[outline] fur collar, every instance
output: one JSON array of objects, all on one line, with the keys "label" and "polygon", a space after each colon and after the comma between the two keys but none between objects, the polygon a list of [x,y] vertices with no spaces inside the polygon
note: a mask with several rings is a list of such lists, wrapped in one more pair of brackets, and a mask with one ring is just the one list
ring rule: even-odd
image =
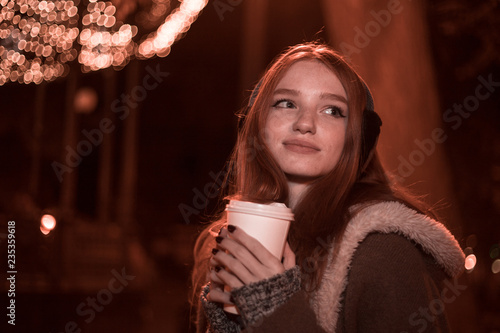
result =
[{"label": "fur collar", "polygon": [[347,278],[352,259],[357,247],[369,233],[377,232],[382,233],[397,233],[421,245],[424,251],[433,256],[436,261],[450,277],[457,277],[464,269],[464,254],[452,234],[440,223],[428,217],[417,212],[398,202],[382,202],[370,206],[363,209],[355,215],[346,228],[344,236],[341,241],[339,252],[334,256],[330,253],[330,261],[325,271],[323,279],[319,287],[313,294],[311,298],[311,304],[322,327],[328,332],[334,332],[341,307],[341,296],[348,282]]}]

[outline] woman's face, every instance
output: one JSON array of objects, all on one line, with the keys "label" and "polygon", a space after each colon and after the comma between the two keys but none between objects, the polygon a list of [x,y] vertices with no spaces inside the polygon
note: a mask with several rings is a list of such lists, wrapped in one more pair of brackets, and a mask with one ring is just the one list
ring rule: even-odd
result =
[{"label": "woman's face", "polygon": [[347,95],[340,81],[335,74],[319,61],[315,60],[302,60],[293,64],[284,74],[275,89],[265,127],[265,141],[278,164],[290,180],[301,182],[307,182],[324,175],[331,171],[339,160],[344,145],[346,128],[348,114]]}]

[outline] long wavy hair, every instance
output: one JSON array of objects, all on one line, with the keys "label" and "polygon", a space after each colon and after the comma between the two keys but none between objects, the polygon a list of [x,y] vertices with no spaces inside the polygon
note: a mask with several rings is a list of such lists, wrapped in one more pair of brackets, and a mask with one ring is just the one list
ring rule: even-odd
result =
[{"label": "long wavy hair", "polygon": [[[288,48],[273,61],[259,82],[258,90],[253,92],[251,106],[243,113],[244,118],[233,153],[229,161],[230,170],[227,180],[227,195],[224,199],[237,198],[243,200],[265,203],[275,201],[289,204],[289,192],[286,176],[273,157],[265,143],[264,130],[274,91],[279,81],[290,66],[301,60],[315,60],[321,62],[337,76],[346,91],[349,111],[345,137],[345,143],[339,161],[330,172],[312,182],[294,208],[295,219],[291,224],[288,240],[303,274],[303,288],[309,292],[314,291],[320,282],[326,267],[330,247],[337,244],[353,214],[365,205],[379,201],[400,201],[421,212],[428,211],[421,202],[391,182],[381,164],[376,152],[372,153],[368,161],[362,161],[363,115],[367,101],[367,94],[362,80],[350,65],[336,52],[326,45],[318,43],[305,43]],[[197,296],[201,286],[206,282],[211,248],[215,247],[215,242],[210,235],[217,232],[225,223],[225,215],[222,211],[220,216],[201,233],[194,248],[195,262],[193,273],[193,292]]]}]

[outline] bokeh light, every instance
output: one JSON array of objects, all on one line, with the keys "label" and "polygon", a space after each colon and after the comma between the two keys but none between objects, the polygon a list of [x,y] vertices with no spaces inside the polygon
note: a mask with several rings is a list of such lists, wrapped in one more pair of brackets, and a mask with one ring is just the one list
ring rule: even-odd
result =
[{"label": "bokeh light", "polygon": [[495,259],[499,257],[500,255],[500,248],[499,244],[493,244],[490,249],[490,250],[489,254],[491,259]]},{"label": "bokeh light", "polygon": [[96,108],[98,103],[98,99],[97,92],[93,88],[87,87],[82,87],[76,92],[74,101],[75,111],[78,113],[87,114],[93,112]]},{"label": "bokeh light", "polygon": [[469,247],[474,248],[477,244],[477,236],[474,234],[470,234],[466,239],[466,246]]},{"label": "bokeh light", "polygon": [[[113,66],[116,70],[122,68],[135,56],[143,59],[155,56],[165,57],[169,54],[172,44],[185,34],[207,4],[208,0],[185,0],[176,8],[172,9],[171,0],[153,0],[148,11],[139,13],[136,20],[148,28],[159,27],[142,39],[138,35],[137,25],[123,23],[117,20],[117,9],[112,2],[91,0],[84,6],[80,6],[82,13],[78,13],[79,0],[69,1],[64,0],[48,1],[18,0],[0,0],[1,9],[0,14],[0,86],[8,82],[29,83],[39,84],[44,81],[51,81],[68,73],[68,63],[76,59],[81,63],[83,72],[95,71]],[[137,44],[133,38],[141,39]],[[81,22],[81,32],[78,27]],[[75,40],[81,47],[76,46]]]},{"label": "bokeh light", "polygon": [[47,235],[49,234],[51,230],[49,230],[45,228],[42,226],[40,226],[40,230],[43,235]]},{"label": "bokeh light", "polygon": [[56,226],[56,219],[53,215],[47,214],[45,214],[41,217],[40,222],[40,228],[41,232],[45,235],[48,235]]},{"label": "bokeh light", "polygon": [[78,60],[83,66],[83,72],[93,71],[109,67],[121,68],[127,64],[134,49],[134,43],[131,39],[137,34],[138,30],[136,26],[127,24],[118,24],[114,15],[116,12],[116,8],[111,2],[97,1],[92,1],[87,6],[82,19],[83,28],[78,41],[81,45],[81,49]]},{"label": "bokeh light", "polygon": [[492,264],[492,267],[491,268],[493,273],[496,274],[500,272],[500,259],[496,259]]},{"label": "bokeh light", "polygon": [[156,55],[160,56],[165,56],[169,54],[171,45],[190,29],[191,25],[197,18],[201,11],[206,5],[208,1],[206,0],[192,0],[190,1],[183,1],[179,8],[174,9],[170,15],[165,20],[161,26],[155,32],[150,34],[145,40],[140,43],[137,49],[137,56],[141,58],[150,58]]},{"label": "bokeh light", "polygon": [[1,0],[0,21],[0,85],[10,82],[27,83],[33,83],[38,84],[44,81],[51,81],[65,74],[64,67],[62,65],[75,59],[76,55],[73,45],[79,33],[77,7],[80,0],[70,1],[63,0],[51,1],[5,0]]},{"label": "bokeh light", "polygon": [[468,254],[465,260],[465,267],[467,271],[472,271],[476,265],[477,261],[476,256],[473,254]]},{"label": "bokeh light", "polygon": [[44,214],[41,218],[41,225],[45,228],[49,230],[53,230],[55,228],[56,224],[56,220],[54,216],[49,214]]},{"label": "bokeh light", "polygon": [[464,252],[464,253],[466,256],[473,253],[473,248],[471,247],[467,247],[463,250]]}]

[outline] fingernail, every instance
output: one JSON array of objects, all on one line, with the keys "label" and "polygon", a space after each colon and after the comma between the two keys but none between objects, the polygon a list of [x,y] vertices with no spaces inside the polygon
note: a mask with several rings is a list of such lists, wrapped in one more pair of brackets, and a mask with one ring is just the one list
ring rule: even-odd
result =
[{"label": "fingernail", "polygon": [[221,243],[221,242],[223,239],[223,237],[219,236],[218,235],[215,239],[217,243]]},{"label": "fingernail", "polygon": [[214,270],[216,271],[214,272],[218,272],[222,269],[221,268],[220,266],[215,266]]},{"label": "fingernail", "polygon": [[234,232],[236,228],[234,225],[228,225],[228,226],[227,228],[230,233]]},{"label": "fingernail", "polygon": [[214,255],[218,253],[219,251],[219,249],[215,248],[212,249],[212,254]]}]

